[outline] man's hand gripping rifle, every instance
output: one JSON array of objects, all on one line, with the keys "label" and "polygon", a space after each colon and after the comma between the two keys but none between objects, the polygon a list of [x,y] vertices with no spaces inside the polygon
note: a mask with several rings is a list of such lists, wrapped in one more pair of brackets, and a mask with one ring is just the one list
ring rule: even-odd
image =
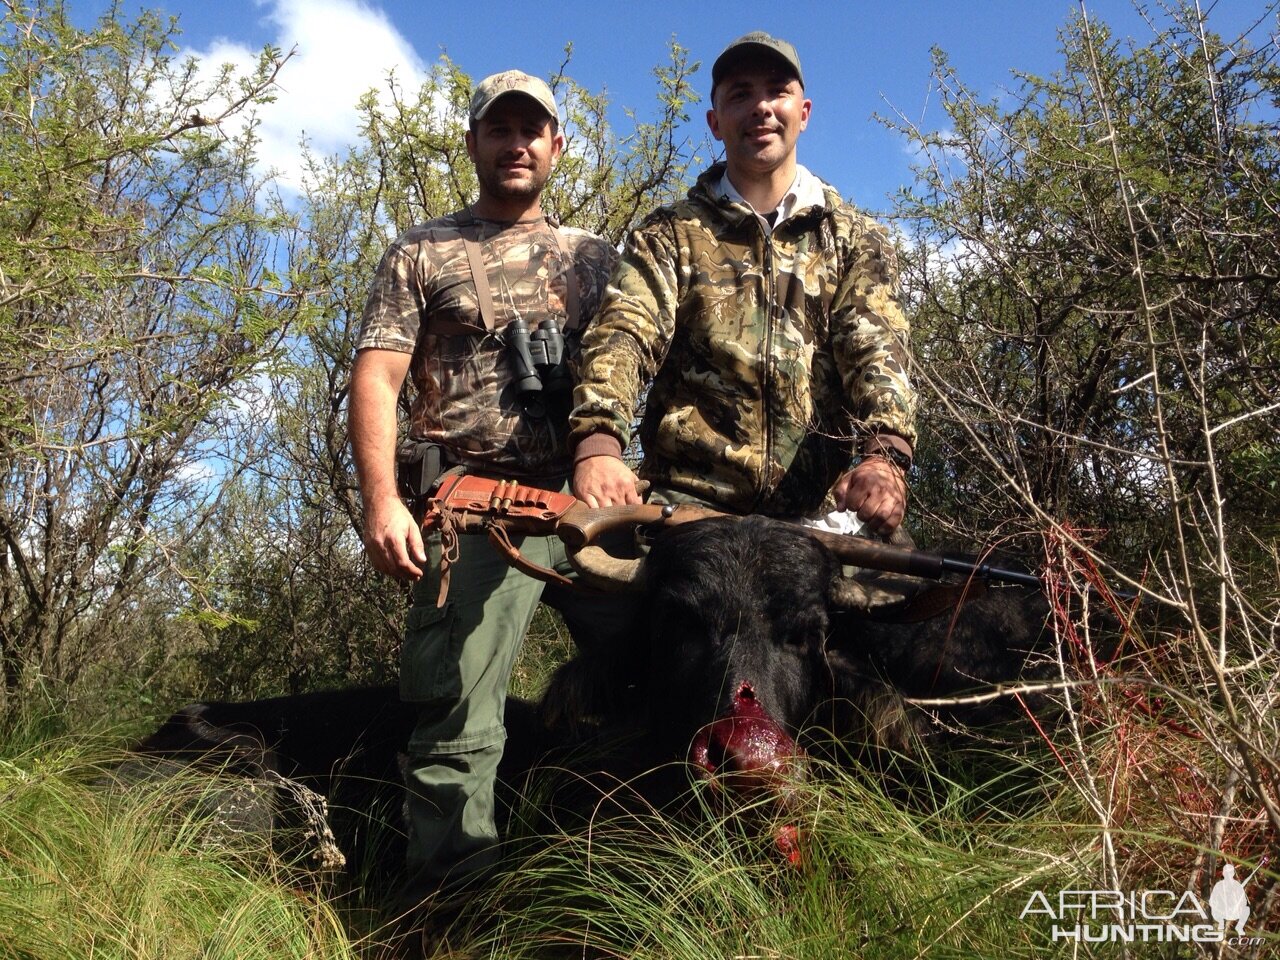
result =
[{"label": "man's hand gripping rifle", "polygon": [[[568,557],[588,585],[606,589],[634,581],[639,563],[610,557],[599,545],[599,541],[613,531],[644,527],[661,528],[712,517],[733,516],[699,506],[646,504],[593,508],[568,494],[523,485],[513,481],[446,473],[428,499],[422,525],[424,532],[441,530],[443,548],[440,605],[448,592],[448,562],[455,556],[458,534],[486,533],[492,545],[515,567],[528,575],[551,582],[573,583],[560,574],[526,560],[512,541],[512,536],[555,534],[567,547]],[[864,568],[937,580],[951,574],[1041,588],[1039,576],[804,527],[796,528],[825,545],[844,563]]]}]

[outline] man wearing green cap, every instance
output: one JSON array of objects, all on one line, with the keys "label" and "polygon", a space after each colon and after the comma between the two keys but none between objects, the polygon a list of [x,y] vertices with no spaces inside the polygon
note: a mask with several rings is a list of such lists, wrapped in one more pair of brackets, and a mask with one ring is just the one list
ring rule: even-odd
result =
[{"label": "man wearing green cap", "polygon": [[699,501],[732,511],[798,518],[848,511],[876,533],[889,534],[902,522],[906,503],[905,475],[913,454],[915,397],[908,380],[908,325],[897,298],[897,258],[886,232],[797,162],[797,143],[812,114],[799,58],[792,44],[757,31],[732,42],[713,64],[709,126],[726,157],[701,175],[685,200],[655,210],[632,235],[584,345],[584,362],[570,422],[575,494],[593,506],[636,502],[635,479],[619,456],[628,443],[639,388],[652,380],[639,433],[645,456],[639,473],[651,483],[651,496],[671,502]]},{"label": "man wearing green cap", "polygon": [[[540,597],[560,609],[575,636],[609,637],[623,630],[630,612],[615,601],[574,595],[563,587],[547,586],[510,568],[483,538],[462,537],[449,566],[449,588],[441,605],[440,536],[425,539],[396,487],[395,460],[414,460],[420,492],[440,469],[454,466],[543,488],[567,489],[566,421],[581,329],[595,313],[616,255],[604,241],[581,230],[556,226],[541,211],[540,195],[564,146],[555,99],[544,81],[509,70],[481,81],[471,102],[466,147],[478,177],[478,199],[467,208],[409,229],[390,246],[379,265],[363,314],[351,382],[349,431],[364,509],[364,544],[372,565],[389,576],[415,583],[401,658],[401,696],[420,705],[419,720],[410,740],[406,773],[410,894],[419,899],[436,889],[450,890],[495,859],[494,779],[506,736],[502,716],[511,667]],[[559,539],[529,537],[520,546],[527,560],[572,576]],[[397,450],[397,397],[408,374],[416,387],[407,425],[410,442]]]}]

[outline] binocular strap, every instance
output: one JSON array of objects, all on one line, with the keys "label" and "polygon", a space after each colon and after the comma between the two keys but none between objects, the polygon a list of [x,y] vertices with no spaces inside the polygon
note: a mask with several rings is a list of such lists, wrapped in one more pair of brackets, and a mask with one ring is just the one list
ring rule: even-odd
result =
[{"label": "binocular strap", "polygon": [[463,244],[468,260],[477,297],[478,306],[485,329],[491,334],[495,329],[496,313],[492,293],[478,242],[473,236],[463,234]]},{"label": "binocular strap", "polygon": [[[489,283],[476,230],[463,232],[462,241],[471,272],[481,318],[487,332],[493,333],[496,326],[496,311],[491,287]],[[566,321],[563,329],[567,332],[576,329],[580,322],[579,290],[572,255],[566,240],[557,228],[550,227],[564,268]]]}]

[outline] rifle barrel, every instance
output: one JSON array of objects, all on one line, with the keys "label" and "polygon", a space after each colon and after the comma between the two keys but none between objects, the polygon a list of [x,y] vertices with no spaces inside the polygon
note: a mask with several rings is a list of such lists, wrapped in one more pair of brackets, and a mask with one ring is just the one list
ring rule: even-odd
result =
[{"label": "rifle barrel", "polygon": [[[1019,585],[1043,590],[1044,584],[1039,574],[1013,570],[984,563],[975,563],[915,549],[909,549],[867,539],[810,528],[802,528],[807,535],[825,545],[842,561],[859,567],[937,580],[951,574]],[[708,508],[685,504],[674,508],[650,504],[595,508],[579,502],[561,517],[555,529],[556,534],[573,549],[592,543],[607,531],[628,525],[654,523],[672,525],[726,514]],[[1136,595],[1131,591],[1115,589],[1111,592],[1119,599],[1133,599]]]},{"label": "rifle barrel", "polygon": [[940,557],[942,572],[954,573],[986,580],[1018,584],[1039,589],[1044,586],[1039,575],[984,564],[972,563],[948,557]]}]

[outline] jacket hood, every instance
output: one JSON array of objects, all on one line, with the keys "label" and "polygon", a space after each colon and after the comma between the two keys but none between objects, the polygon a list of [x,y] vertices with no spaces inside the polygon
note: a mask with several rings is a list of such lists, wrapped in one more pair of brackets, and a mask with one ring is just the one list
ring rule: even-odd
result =
[{"label": "jacket hood", "polygon": [[[712,208],[735,225],[753,214],[753,210],[744,204],[722,198],[717,189],[727,169],[727,164],[721,160],[702,172],[688,192],[688,201]],[[791,219],[803,219],[830,214],[838,208],[846,205],[840,194],[832,185],[818,178],[821,183],[825,206],[812,205],[795,211]]]}]

